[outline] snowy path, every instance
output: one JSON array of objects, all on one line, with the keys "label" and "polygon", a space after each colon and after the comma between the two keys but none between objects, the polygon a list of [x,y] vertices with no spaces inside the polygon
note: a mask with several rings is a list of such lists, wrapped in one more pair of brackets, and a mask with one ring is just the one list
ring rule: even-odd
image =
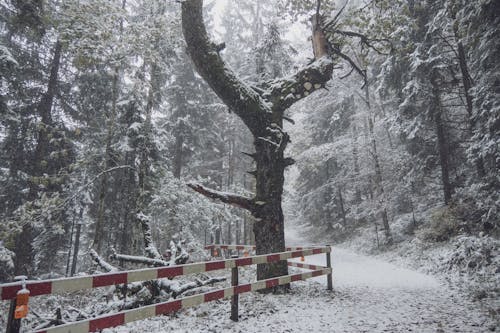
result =
[{"label": "snowy path", "polygon": [[[225,301],[205,304],[172,317],[161,317],[113,330],[112,332],[253,332],[400,332],[484,332],[494,327],[487,314],[478,309],[477,305],[454,294],[432,277],[410,270],[399,268],[391,264],[371,258],[357,255],[342,249],[334,248],[332,254],[334,273],[334,290],[331,294],[325,290],[326,282],[325,277],[318,277],[311,281],[294,283],[291,294],[284,295],[262,295],[254,293],[240,296],[240,322],[234,323],[228,319],[229,303]],[[324,264],[325,255],[306,257],[306,263]]]}]

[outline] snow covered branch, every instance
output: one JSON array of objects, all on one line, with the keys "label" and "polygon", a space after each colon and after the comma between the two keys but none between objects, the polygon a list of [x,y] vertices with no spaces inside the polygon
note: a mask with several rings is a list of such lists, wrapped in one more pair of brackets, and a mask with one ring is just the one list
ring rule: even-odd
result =
[{"label": "snow covered branch", "polygon": [[329,57],[323,56],[308,66],[304,68],[292,76],[287,78],[278,79],[264,84],[263,88],[270,91],[270,99],[273,100],[273,104],[279,108],[285,110],[298,101],[306,97],[316,90],[323,88],[330,79],[333,71],[333,62]]},{"label": "snow covered branch", "polygon": [[107,272],[114,272],[118,271],[118,269],[112,265],[108,263],[98,255],[96,251],[93,249],[92,248],[89,252],[89,254],[94,262],[103,269]]},{"label": "snow covered branch", "polygon": [[116,253],[113,249],[113,253],[110,256],[111,259],[126,262],[137,264],[143,264],[145,265],[158,267],[165,266],[169,266],[170,264],[169,262],[161,259],[150,258],[142,256],[136,256],[120,254]]},{"label": "snow covered branch", "polygon": [[222,192],[210,189],[198,184],[189,183],[187,186],[199,193],[203,195],[212,199],[218,200],[224,203],[249,210],[249,211],[253,211],[255,207],[253,200],[239,195]]},{"label": "snow covered branch", "polygon": [[140,223],[142,228],[144,241],[144,249],[146,254],[149,258],[162,261],[162,258],[157,248],[154,244],[152,236],[151,228],[150,223],[150,217],[140,212],[136,214],[136,218]]}]

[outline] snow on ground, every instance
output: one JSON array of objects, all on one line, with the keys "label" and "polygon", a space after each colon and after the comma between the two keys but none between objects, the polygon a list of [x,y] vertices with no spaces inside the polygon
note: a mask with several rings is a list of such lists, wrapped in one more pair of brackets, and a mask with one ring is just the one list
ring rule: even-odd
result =
[{"label": "snow on ground", "polygon": [[[433,277],[407,269],[403,269],[383,261],[355,254],[344,249],[333,248],[332,257],[334,273],[334,292],[327,292],[325,276],[302,282],[293,283],[291,293],[284,295],[264,295],[256,293],[248,293],[240,296],[240,321],[236,323],[229,320],[229,301],[225,300],[204,304],[195,308],[185,310],[173,316],[164,316],[105,331],[118,333],[133,332],[300,332],[475,332],[484,332],[496,329],[495,324],[486,311],[478,308],[476,304],[469,301],[454,293]],[[325,255],[306,257],[306,263],[324,264]],[[293,235],[288,234],[291,243],[294,243]]]}]

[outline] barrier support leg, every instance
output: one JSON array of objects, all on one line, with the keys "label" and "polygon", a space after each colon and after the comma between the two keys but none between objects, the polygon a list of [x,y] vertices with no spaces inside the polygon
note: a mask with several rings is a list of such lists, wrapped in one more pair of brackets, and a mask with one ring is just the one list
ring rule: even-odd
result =
[{"label": "barrier support leg", "polygon": [[[238,320],[238,310],[239,296],[240,295],[236,294],[232,296],[231,305],[231,314],[230,319],[233,321],[237,322]],[[233,287],[238,285],[239,283],[238,271],[238,267],[233,267],[231,273],[231,284]],[[231,257],[233,258],[237,258],[239,256],[235,255]]]},{"label": "barrier support leg", "polygon": [[[331,273],[327,275],[327,289],[330,291],[334,290],[333,289],[332,273]],[[332,251],[326,253],[326,261],[327,267],[331,269],[332,268],[331,263],[331,252]],[[330,245],[326,245],[330,248],[331,251],[331,248]]]},{"label": "barrier support leg", "polygon": [[15,298],[11,300],[11,301],[8,318],[6,333],[18,333],[20,332],[21,324],[21,319],[16,319],[14,318],[14,314],[16,306],[16,300]]}]

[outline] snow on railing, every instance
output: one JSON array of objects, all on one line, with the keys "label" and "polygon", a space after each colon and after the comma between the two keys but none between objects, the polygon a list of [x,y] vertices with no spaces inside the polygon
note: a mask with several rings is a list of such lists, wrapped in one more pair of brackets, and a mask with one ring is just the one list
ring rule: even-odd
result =
[{"label": "snow on railing", "polygon": [[[237,294],[269,288],[327,274],[328,290],[332,289],[332,273],[330,255],[331,249],[328,245],[324,247],[304,248],[286,248],[291,250],[284,252],[212,261],[174,266],[143,269],[126,271],[88,276],[37,281],[26,281],[25,285],[30,292],[30,296],[36,296],[81,290],[134,282],[158,279],[231,268],[232,272],[232,287],[212,291],[152,305],[142,307],[49,328],[38,331],[38,333],[87,332],[93,332],[112,327],[123,325],[131,322],[177,311],[181,309],[224,298],[233,297],[232,310],[237,313]],[[287,265],[313,270],[308,272],[277,277],[246,284],[238,284],[238,267],[259,264],[275,262],[304,256],[326,253],[327,267],[291,262]],[[10,300],[15,299],[18,291],[22,289],[22,283],[0,284],[0,300]],[[207,247],[221,247],[238,250],[252,248],[252,246],[242,245],[213,245]],[[232,320],[237,320],[237,314],[235,319],[232,314]]]}]

